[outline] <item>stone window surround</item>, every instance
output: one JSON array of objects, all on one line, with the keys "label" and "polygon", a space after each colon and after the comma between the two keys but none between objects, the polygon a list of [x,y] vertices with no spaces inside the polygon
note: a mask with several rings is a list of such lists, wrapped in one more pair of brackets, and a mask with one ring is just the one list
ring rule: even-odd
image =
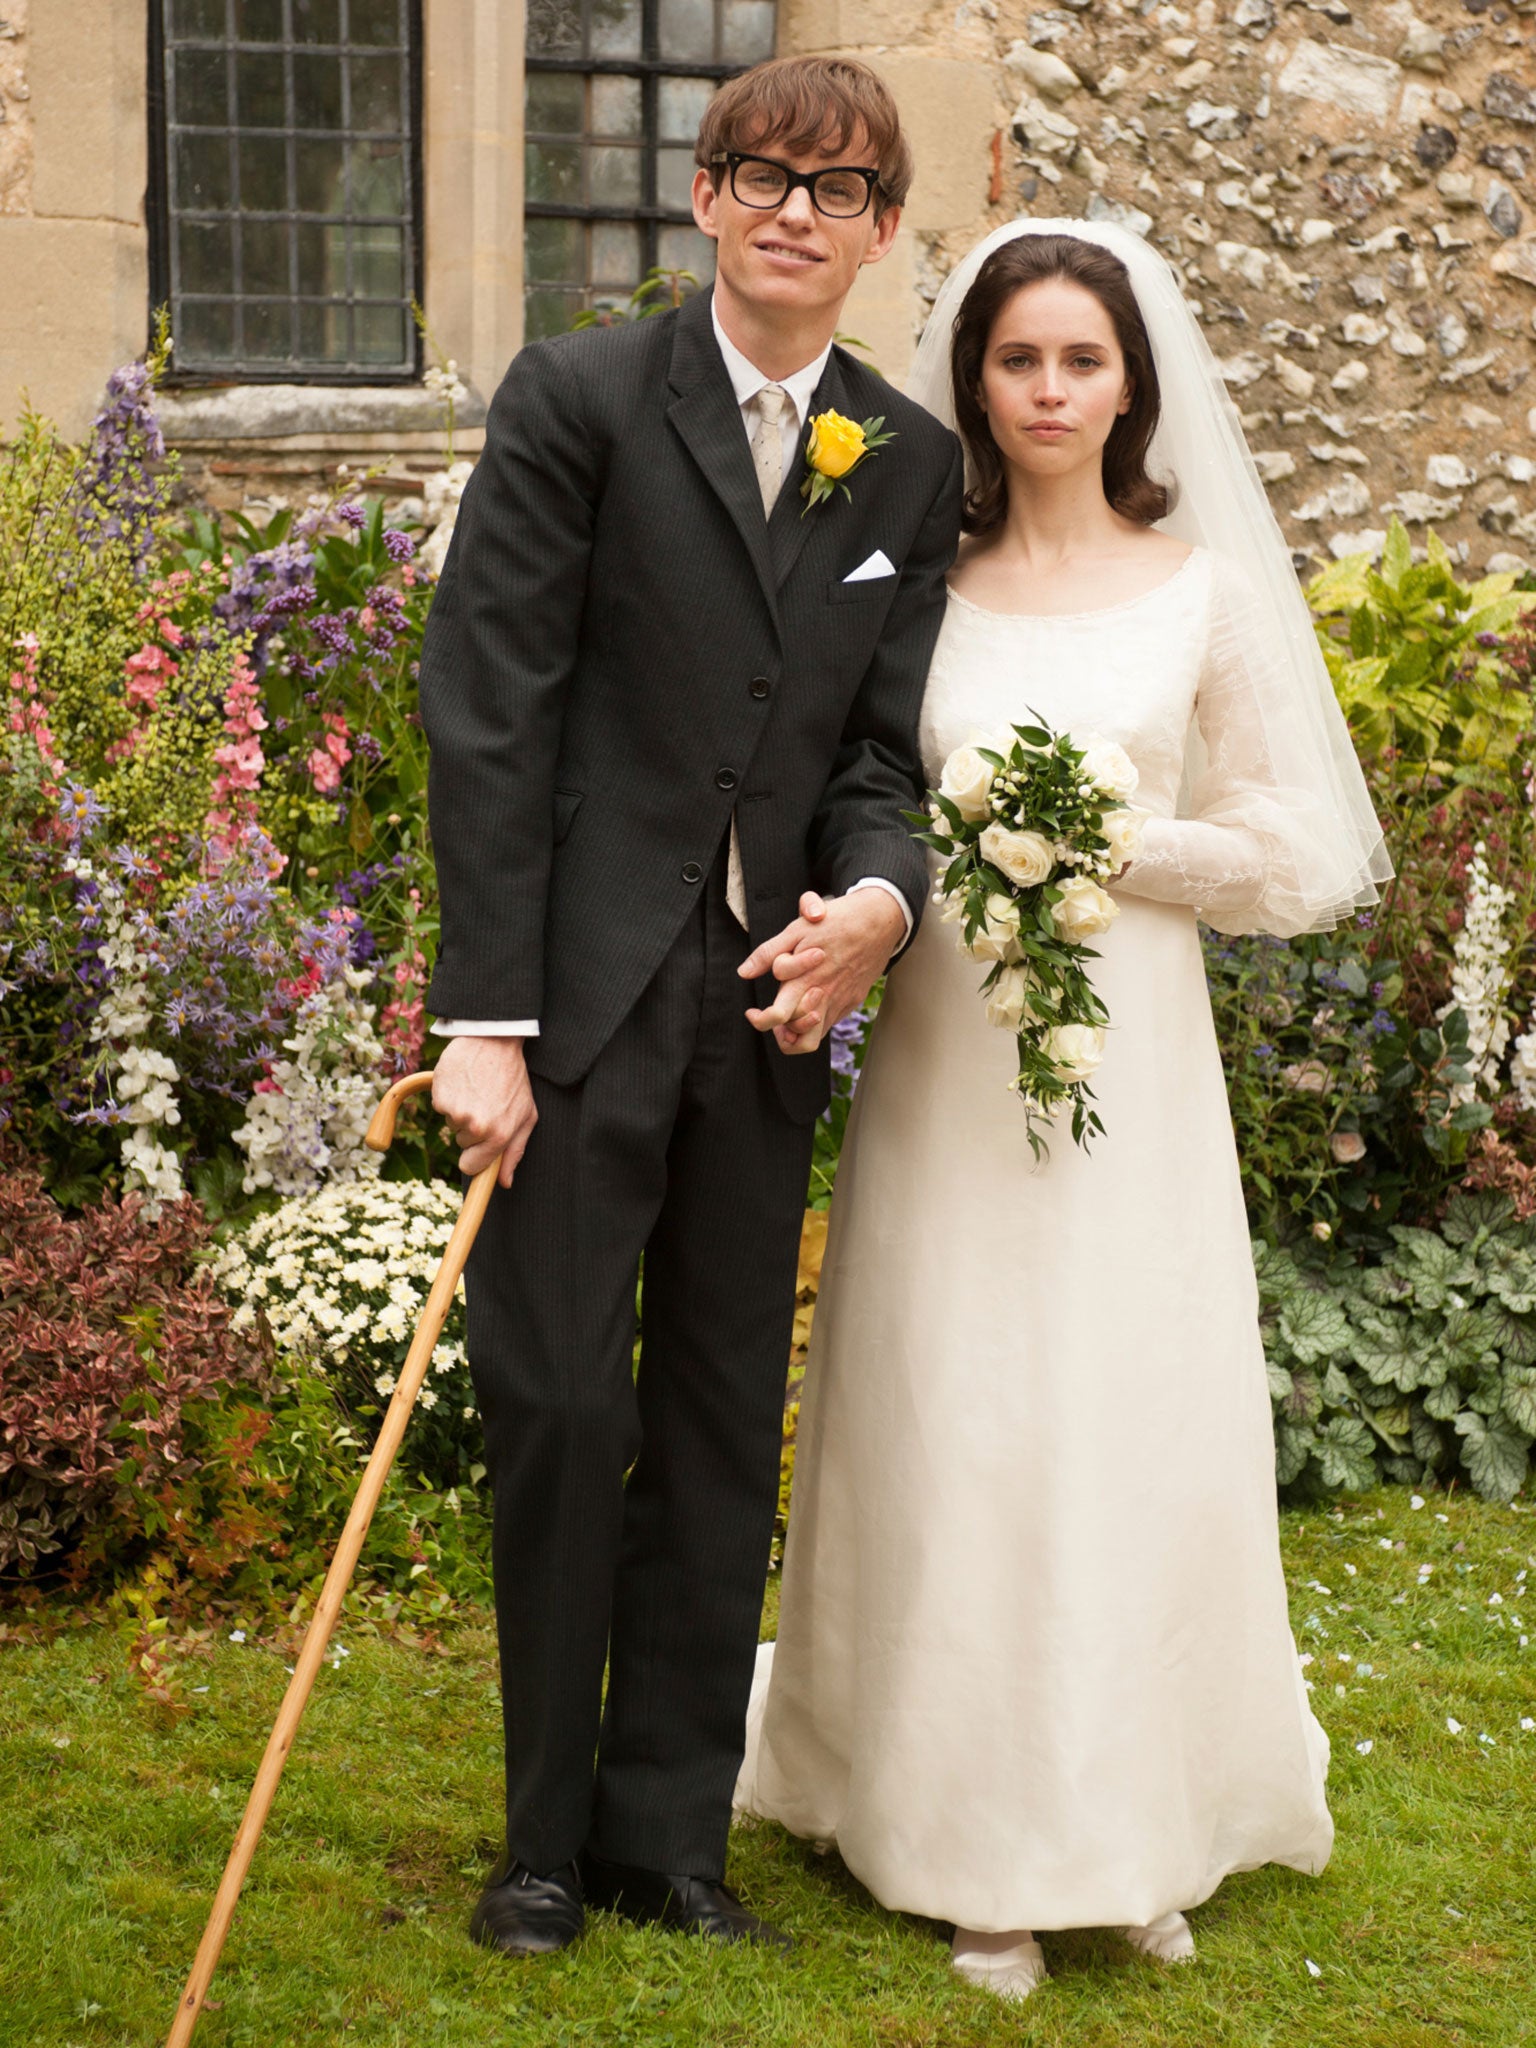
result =
[{"label": "stone window surround", "polygon": [[[482,444],[486,404],[522,339],[522,139],[524,0],[424,0],[422,122],[425,307],[434,336],[472,395],[455,410],[455,453],[474,455]],[[339,386],[242,380],[213,387],[204,382],[163,392],[159,410],[167,441],[173,446],[209,448],[225,442],[350,452],[422,451],[442,445],[445,416],[441,400],[418,385]]]}]

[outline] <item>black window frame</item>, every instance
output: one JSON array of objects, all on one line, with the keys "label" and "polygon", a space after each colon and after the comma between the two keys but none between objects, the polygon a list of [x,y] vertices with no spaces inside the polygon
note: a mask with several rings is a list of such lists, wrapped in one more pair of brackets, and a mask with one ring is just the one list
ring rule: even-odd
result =
[{"label": "black window frame", "polygon": [[[167,89],[168,40],[165,19],[174,0],[150,0],[147,9],[147,80],[149,172],[146,194],[150,323],[162,308],[170,308],[173,348],[164,381],[170,387],[192,388],[237,385],[343,385],[354,388],[410,386],[421,382],[424,365],[423,341],[413,318],[408,322],[409,347],[406,361],[393,365],[346,363],[305,365],[279,358],[235,358],[214,365],[185,367],[176,360],[177,311],[173,296],[172,237],[175,225],[171,215],[169,157],[171,143]],[[424,204],[423,135],[424,51],[423,0],[406,0],[406,110],[410,133],[405,137],[405,192],[410,213],[404,222],[409,247],[406,265],[409,295],[419,306],[424,300]],[[292,124],[263,132],[288,136],[303,132]],[[285,209],[280,218],[297,218],[297,211]]]},{"label": "black window frame", "polygon": [[[526,72],[639,79],[641,91],[639,146],[642,193],[638,204],[601,204],[524,200],[524,219],[554,219],[639,226],[641,243],[640,281],[659,265],[659,234],[664,227],[695,225],[691,210],[663,206],[657,202],[656,183],[662,148],[660,120],[660,82],[664,78],[710,79],[716,86],[749,70],[755,61],[707,61],[661,56],[660,0],[641,0],[641,48],[638,57],[614,57],[578,54],[538,55],[525,51]],[[582,15],[584,49],[590,48],[590,0],[570,0]],[[600,301],[622,298],[622,294],[588,286],[586,290]],[[775,0],[776,26],[782,0]]]}]

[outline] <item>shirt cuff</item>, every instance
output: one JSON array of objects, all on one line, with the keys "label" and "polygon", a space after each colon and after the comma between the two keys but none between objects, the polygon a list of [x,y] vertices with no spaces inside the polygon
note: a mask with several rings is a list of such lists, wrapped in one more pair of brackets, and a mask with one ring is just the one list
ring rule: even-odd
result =
[{"label": "shirt cuff", "polygon": [[540,1035],[540,1024],[534,1020],[498,1021],[465,1020],[454,1018],[443,1018],[433,1022],[432,1031],[435,1035],[451,1036],[468,1035],[490,1037],[535,1037]]},{"label": "shirt cuff", "polygon": [[894,899],[902,910],[905,926],[904,938],[901,943],[905,945],[911,938],[914,926],[913,914],[905,897],[898,887],[885,877],[864,877],[850,886],[849,895],[860,889],[872,887],[882,889]]}]

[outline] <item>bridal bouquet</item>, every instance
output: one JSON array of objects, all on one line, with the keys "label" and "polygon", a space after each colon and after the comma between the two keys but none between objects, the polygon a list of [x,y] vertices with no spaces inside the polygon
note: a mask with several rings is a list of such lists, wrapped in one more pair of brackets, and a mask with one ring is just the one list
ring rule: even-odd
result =
[{"label": "bridal bouquet", "polygon": [[1086,964],[1097,957],[1086,943],[1108,929],[1120,910],[1101,884],[1138,854],[1142,816],[1128,805],[1139,776],[1123,749],[1107,739],[1054,734],[1038,721],[1014,728],[994,745],[963,746],[949,757],[926,813],[908,813],[921,839],[948,860],[934,900],[946,904],[945,920],[961,924],[960,948],[990,968],[981,986],[988,1022],[1016,1034],[1020,1070],[1012,1083],[1027,1111],[1029,1140],[1037,1158],[1048,1153],[1036,1119],[1052,1119],[1070,1102],[1073,1140],[1081,1145],[1103,1130],[1088,1083],[1102,1061],[1108,1012],[1089,981]]}]

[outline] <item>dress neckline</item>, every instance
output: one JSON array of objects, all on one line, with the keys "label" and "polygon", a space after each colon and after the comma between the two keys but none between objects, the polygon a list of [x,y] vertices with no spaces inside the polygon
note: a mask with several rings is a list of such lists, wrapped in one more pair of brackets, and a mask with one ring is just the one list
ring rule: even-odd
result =
[{"label": "dress neckline", "polygon": [[1141,593],[1118,603],[1082,611],[1053,613],[1001,612],[982,606],[964,596],[946,581],[947,596],[957,605],[986,619],[1035,623],[1049,623],[1103,618],[1127,611],[1165,592],[1178,582],[1195,560],[1206,552],[1200,545],[1192,545],[1190,551],[1171,574]]}]

